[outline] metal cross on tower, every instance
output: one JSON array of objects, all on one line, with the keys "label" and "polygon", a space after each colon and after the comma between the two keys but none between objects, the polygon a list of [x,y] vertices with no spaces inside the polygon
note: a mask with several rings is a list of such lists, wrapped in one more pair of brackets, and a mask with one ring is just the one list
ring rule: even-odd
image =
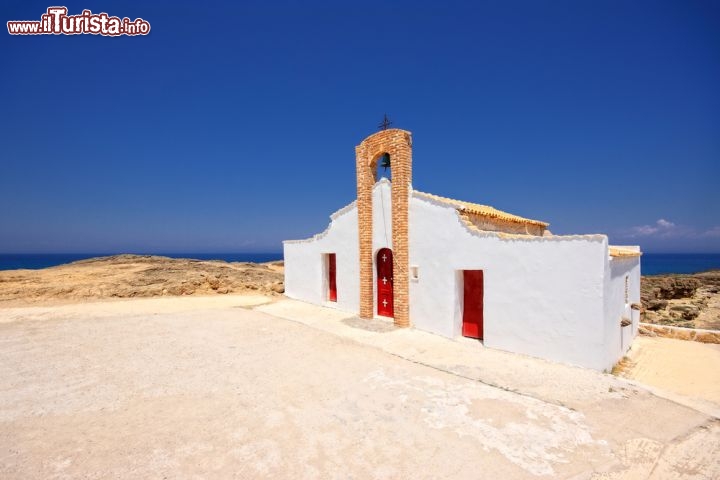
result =
[{"label": "metal cross on tower", "polygon": [[382,122],[378,127],[381,130],[386,130],[392,123],[387,115],[388,114],[384,114],[384,118]]}]

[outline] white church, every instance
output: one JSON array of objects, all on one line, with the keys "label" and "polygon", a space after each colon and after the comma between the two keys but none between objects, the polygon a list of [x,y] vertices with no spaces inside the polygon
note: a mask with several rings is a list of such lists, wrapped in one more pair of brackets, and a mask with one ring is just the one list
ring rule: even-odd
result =
[{"label": "white church", "polygon": [[[479,339],[484,346],[599,370],[609,370],[626,353],[638,331],[640,294],[640,249],[636,246],[610,246],[606,235],[552,235],[547,223],[507,213],[494,208],[417,191],[412,186],[412,133],[399,129],[386,129],[369,136],[356,147],[357,199],[331,215],[328,229],[308,239],[284,241],[285,293],[288,297],[353,313],[362,318],[390,317],[398,327],[411,327],[451,338],[462,336]],[[391,180],[378,177],[378,163],[391,169]]]}]

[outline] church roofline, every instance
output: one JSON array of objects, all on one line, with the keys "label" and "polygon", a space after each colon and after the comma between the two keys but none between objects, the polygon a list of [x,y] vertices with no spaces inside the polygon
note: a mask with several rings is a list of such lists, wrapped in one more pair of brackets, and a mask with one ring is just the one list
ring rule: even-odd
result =
[{"label": "church roofline", "polygon": [[537,220],[529,219],[502,211],[490,206],[477,204],[431,194],[414,190],[414,194],[442,203],[446,204],[455,208],[461,212],[497,219],[510,222],[540,226],[544,228],[548,227],[549,223]]},{"label": "church roofline", "polygon": [[638,257],[642,255],[642,253],[639,246],[617,246],[609,245],[608,247],[609,255],[612,257]]}]

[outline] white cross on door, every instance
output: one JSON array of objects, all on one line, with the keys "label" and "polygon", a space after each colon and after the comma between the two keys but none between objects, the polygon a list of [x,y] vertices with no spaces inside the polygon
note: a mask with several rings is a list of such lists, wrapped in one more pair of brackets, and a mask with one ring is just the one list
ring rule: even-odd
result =
[{"label": "white cross on door", "polygon": [[387,258],[386,254],[382,254],[384,255],[381,257],[384,263],[387,259]]},{"label": "white cross on door", "polygon": [[387,303],[388,303],[386,299],[384,299],[383,302],[382,301],[384,307],[387,307]]},{"label": "white cross on door", "polygon": [[382,281],[385,286],[387,284],[387,280],[386,277],[383,277]]}]

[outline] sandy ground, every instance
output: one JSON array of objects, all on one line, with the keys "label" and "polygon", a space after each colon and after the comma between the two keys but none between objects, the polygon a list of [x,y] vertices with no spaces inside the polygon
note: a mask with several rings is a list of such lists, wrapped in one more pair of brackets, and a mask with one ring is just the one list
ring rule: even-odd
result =
[{"label": "sandy ground", "polygon": [[707,344],[668,338],[639,336],[634,342],[628,355],[629,363],[623,370],[622,376],[670,392],[696,399],[710,402],[720,405],[720,344]]},{"label": "sandy ground", "polygon": [[673,402],[614,376],[486,349],[476,342],[457,342],[410,329],[396,329],[383,321],[365,322],[344,313],[287,300],[270,302],[268,296],[228,296],[149,299],[61,306],[0,309],[0,479],[103,478],[553,478],[631,479],[640,478],[720,479],[720,422],[711,414]]}]

